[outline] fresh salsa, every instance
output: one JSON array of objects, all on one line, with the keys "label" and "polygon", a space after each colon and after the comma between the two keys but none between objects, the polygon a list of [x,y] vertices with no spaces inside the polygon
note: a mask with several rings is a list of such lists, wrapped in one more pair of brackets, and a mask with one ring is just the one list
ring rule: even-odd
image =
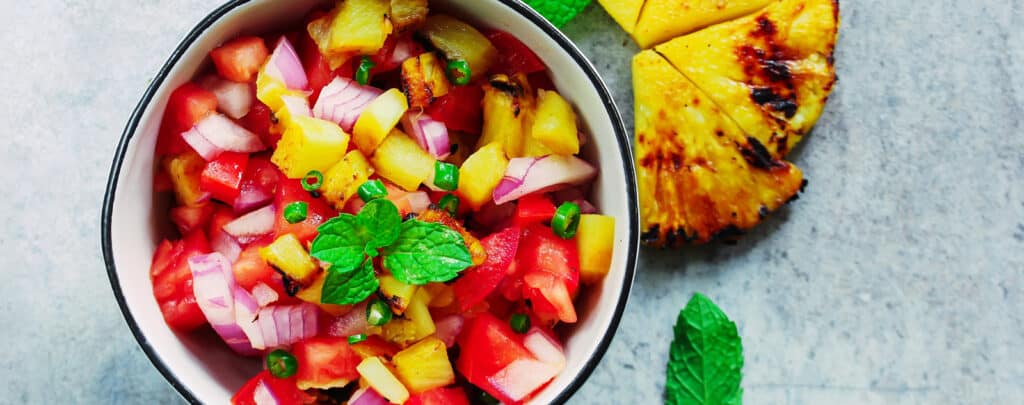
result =
[{"label": "fresh salsa", "polygon": [[573,300],[589,285],[599,283],[611,266],[615,221],[586,200],[598,169],[578,156],[586,139],[573,108],[554,88],[542,61],[510,33],[476,28],[455,17],[429,11],[425,0],[345,0],[310,13],[297,28],[263,36],[238,36],[210,52],[211,68],[171,92],[160,129],[155,191],[175,196],[168,216],[177,231],[157,246],[151,268],[154,296],[169,327],[184,333],[209,326],[239,355],[263,358],[265,367],[236,392],[233,404],[414,404],[523,403],[545,386],[566,367],[560,331],[580,318]]}]

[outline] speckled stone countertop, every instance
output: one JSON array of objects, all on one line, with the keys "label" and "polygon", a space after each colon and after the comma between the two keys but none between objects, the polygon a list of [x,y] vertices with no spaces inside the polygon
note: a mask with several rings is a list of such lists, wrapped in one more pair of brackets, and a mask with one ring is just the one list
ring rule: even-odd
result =
[{"label": "speckled stone countertop", "polygon": [[[633,293],[618,334],[597,371],[572,400],[573,404],[656,403],[661,400],[671,324],[693,291],[704,291],[738,322],[746,353],[744,388],[747,404],[1020,404],[1024,395],[1024,40],[1024,0],[847,0],[842,3],[843,22],[836,57],[840,81],[817,127],[791,158],[804,169],[811,185],[800,199],[735,246],[714,246],[673,252],[644,250]],[[0,403],[181,403],[134,341],[113,299],[99,251],[99,208],[114,147],[128,117],[147,84],[180,39],[204,15],[220,3],[215,0],[52,0],[31,2],[0,0],[5,17],[1,26],[0,109],[6,117],[0,151],[0,186],[5,195],[0,212],[0,326]],[[632,126],[629,61],[636,48],[596,4],[564,29],[594,62],[614,92],[628,122]]]}]

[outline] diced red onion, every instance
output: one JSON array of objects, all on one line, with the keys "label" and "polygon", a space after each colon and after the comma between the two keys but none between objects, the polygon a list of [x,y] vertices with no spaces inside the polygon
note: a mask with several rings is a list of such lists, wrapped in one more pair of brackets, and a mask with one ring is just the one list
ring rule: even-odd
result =
[{"label": "diced red onion", "polygon": [[276,396],[264,382],[265,381],[259,380],[253,392],[253,400],[256,405],[280,405],[280,402]]},{"label": "diced red onion", "polygon": [[389,59],[391,63],[396,66],[399,66],[406,60],[419,54],[416,54],[417,47],[412,39],[407,38],[399,40],[392,51]]},{"label": "diced red onion", "polygon": [[313,108],[314,117],[338,123],[346,132],[350,132],[361,114],[368,104],[382,94],[381,90],[368,86],[363,86],[348,78],[338,77],[323,88],[318,99]]},{"label": "diced red onion", "polygon": [[368,386],[355,391],[347,403],[350,405],[388,405],[391,403],[371,387]]},{"label": "diced red onion", "polygon": [[500,392],[512,400],[517,402],[523,400],[552,379],[560,372],[560,368],[539,360],[529,359],[520,359],[514,361],[487,379]]},{"label": "diced red onion", "polygon": [[593,179],[597,174],[597,169],[585,161],[574,156],[550,155],[544,157],[534,158],[512,158],[503,178],[494,191],[493,197],[495,204],[501,204],[512,201],[529,194],[541,191],[551,191],[564,187],[584,183]]},{"label": "diced red onion", "polygon": [[464,325],[465,321],[463,316],[457,314],[453,314],[435,321],[435,336],[440,340],[444,342],[447,348],[451,348],[455,343],[457,337],[460,333]]},{"label": "diced red onion", "polygon": [[428,194],[423,191],[419,191],[406,194],[403,198],[406,198],[410,205],[411,212],[418,214],[428,209],[432,202]]},{"label": "diced red onion", "polygon": [[235,238],[240,244],[244,245],[272,232],[276,220],[275,213],[276,211],[272,204],[244,215],[224,225],[223,230]]},{"label": "diced red onion", "polygon": [[429,116],[418,112],[409,112],[402,118],[402,124],[404,129],[407,134],[411,134],[418,144],[432,156],[437,159],[445,159],[450,155],[451,151],[450,139],[447,128],[444,123],[433,119]]},{"label": "diced red onion", "polygon": [[287,38],[282,36],[267,62],[264,72],[271,77],[285,84],[289,89],[298,90],[304,90],[308,88],[308,78],[295,49]]},{"label": "diced red onion", "polygon": [[294,305],[275,305],[266,307],[259,310],[256,319],[257,328],[263,337],[262,345],[253,345],[257,349],[266,349],[290,345],[302,340],[316,335],[318,323],[317,319],[319,309],[314,305],[306,303]]},{"label": "diced red onion", "polygon": [[279,295],[273,288],[262,282],[260,282],[253,287],[252,294],[260,307],[264,307],[278,300],[279,299]]},{"label": "diced red onion", "polygon": [[325,326],[325,333],[330,336],[337,337],[346,337],[367,332],[368,326],[366,319],[366,302],[354,306],[351,311],[347,313],[335,318]]},{"label": "diced red onion", "polygon": [[491,228],[500,228],[502,224],[510,220],[516,209],[516,203],[509,203],[497,205],[492,202],[488,202],[483,206],[473,215],[473,219],[481,224]]},{"label": "diced red onion", "polygon": [[254,134],[222,114],[213,114],[203,119],[188,131],[182,133],[183,139],[207,161],[214,159],[221,153],[228,151],[232,152],[251,153],[266,149],[258,135]]},{"label": "diced red onion", "polygon": [[257,355],[244,331],[236,321],[235,310],[234,290],[238,289],[230,263],[227,258],[219,253],[210,254],[195,256],[189,259],[189,264],[193,277],[193,289],[197,303],[210,324],[222,339],[236,352],[243,355]]},{"label": "diced red onion", "polygon": [[564,366],[566,361],[561,344],[556,340],[545,332],[538,328],[534,327],[526,335],[524,339],[524,346],[536,357],[543,362],[557,366],[560,372]]},{"label": "diced red onion", "polygon": [[572,201],[577,204],[580,208],[582,214],[595,214],[600,211],[592,204],[586,200],[579,199]]},{"label": "diced red onion", "polygon": [[230,262],[234,263],[238,258],[242,250],[241,246],[236,239],[220,229],[214,231],[210,238],[210,244],[212,249],[216,252],[220,253],[226,257]]},{"label": "diced red onion", "polygon": [[274,199],[274,194],[269,193],[262,188],[250,182],[243,182],[240,188],[240,193],[233,203],[233,209],[236,214],[240,214],[251,211],[255,208],[263,206]]},{"label": "diced red onion", "polygon": [[223,79],[216,75],[210,75],[199,81],[199,86],[215,94],[218,101],[218,109],[230,117],[236,119],[240,119],[249,113],[254,101],[254,96],[251,84],[235,82]]}]

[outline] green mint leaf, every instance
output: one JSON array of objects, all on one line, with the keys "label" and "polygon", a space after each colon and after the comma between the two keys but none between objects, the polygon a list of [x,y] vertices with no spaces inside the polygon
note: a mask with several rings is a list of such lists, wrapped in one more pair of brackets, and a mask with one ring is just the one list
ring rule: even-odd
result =
[{"label": "green mint leaf", "polygon": [[353,269],[361,265],[364,260],[364,248],[367,243],[367,235],[362,230],[357,221],[357,217],[349,214],[342,214],[337,217],[331,219],[318,227],[318,235],[314,240],[311,247],[311,256],[320,260],[331,263],[333,267],[340,269]]},{"label": "green mint leaf", "polygon": [[667,405],[740,405],[742,401],[742,390],[741,386],[743,359],[742,344],[735,325],[707,296],[697,293],[679,314],[674,330],[674,339],[671,345],[665,392]]},{"label": "green mint leaf", "polygon": [[371,257],[379,256],[377,250],[392,244],[398,239],[402,222],[402,218],[396,206],[390,201],[386,199],[376,199],[367,203],[357,216],[357,222],[368,237],[365,247],[365,253]]},{"label": "green mint leaf", "polygon": [[563,27],[567,23],[574,18],[590,4],[592,0],[524,0],[524,2],[533,8],[540,14],[550,21],[554,25],[559,28]]},{"label": "green mint leaf", "polygon": [[384,266],[400,281],[407,284],[421,285],[433,282],[446,282],[456,277],[458,273],[473,264],[471,256],[463,238],[459,233],[443,225],[415,220],[409,220],[402,224],[400,235],[394,244],[384,249]]},{"label": "green mint leaf", "polygon": [[374,271],[372,260],[367,260],[355,269],[341,269],[333,266],[327,270],[328,273],[321,292],[321,302],[326,304],[349,305],[361,302],[378,290],[379,284]]},{"label": "green mint leaf", "polygon": [[400,233],[401,217],[397,208],[391,201],[379,199],[366,204],[357,216],[342,214],[322,224],[318,229],[318,234],[311,247],[311,256],[342,269],[352,269],[358,267],[367,255],[374,257],[378,256],[378,249],[394,243]]}]

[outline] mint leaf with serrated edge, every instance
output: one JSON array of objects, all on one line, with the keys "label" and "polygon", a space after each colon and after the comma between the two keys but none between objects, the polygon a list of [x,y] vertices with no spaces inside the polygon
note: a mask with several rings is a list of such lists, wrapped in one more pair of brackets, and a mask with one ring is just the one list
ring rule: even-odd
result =
[{"label": "mint leaf with serrated edge", "polygon": [[524,2],[533,8],[557,27],[561,28],[567,23],[577,16],[581,12],[591,3],[591,0],[524,0]]},{"label": "mint leaf with serrated edge", "polygon": [[394,203],[385,199],[377,199],[369,202],[362,208],[357,217],[357,223],[367,232],[369,237],[365,248],[366,254],[373,258],[379,255],[377,249],[385,247],[395,242],[399,235],[402,218]]},{"label": "mint leaf with serrated edge", "polygon": [[378,199],[367,203],[358,215],[342,214],[326,222],[318,227],[318,235],[314,240],[310,250],[312,256],[342,269],[351,269],[362,264],[365,255],[376,257],[380,248],[392,244],[398,238],[401,222],[401,216],[396,206],[386,199]]},{"label": "mint leaf with serrated edge", "polygon": [[333,266],[329,269],[321,291],[321,303],[344,305],[349,305],[361,302],[378,290],[379,284],[374,271],[372,260],[367,260],[357,268],[348,270],[337,269]]},{"label": "mint leaf with serrated edge", "polygon": [[670,348],[665,393],[667,405],[740,405],[742,401],[741,379],[744,362],[742,344],[735,324],[706,296],[696,293],[679,315],[674,330],[674,338]]},{"label": "mint leaf with serrated edge", "polygon": [[394,244],[384,249],[384,267],[388,269],[396,279],[406,284],[421,285],[433,282],[446,282],[456,277],[458,273],[472,265],[472,258],[463,238],[458,232],[441,224],[424,222],[417,220],[409,220],[402,224],[400,235]]}]

